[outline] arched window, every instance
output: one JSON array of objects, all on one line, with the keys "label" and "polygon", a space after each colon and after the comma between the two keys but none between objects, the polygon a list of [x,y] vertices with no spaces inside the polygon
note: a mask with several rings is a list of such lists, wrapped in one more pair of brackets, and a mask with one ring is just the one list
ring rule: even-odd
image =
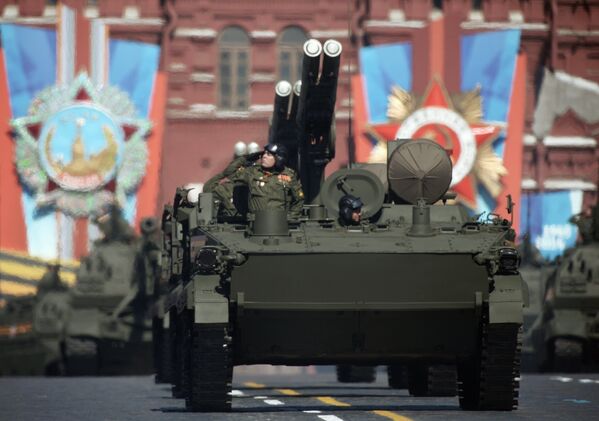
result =
[{"label": "arched window", "polygon": [[218,98],[219,108],[233,110],[244,110],[248,108],[249,100],[249,51],[250,45],[249,38],[245,31],[237,27],[228,27],[222,32],[219,42],[219,93]]},{"label": "arched window", "polygon": [[303,44],[308,38],[305,32],[300,27],[288,27],[280,35],[278,43],[278,80],[286,80],[293,84],[296,81],[301,79],[301,70],[303,54]]}]

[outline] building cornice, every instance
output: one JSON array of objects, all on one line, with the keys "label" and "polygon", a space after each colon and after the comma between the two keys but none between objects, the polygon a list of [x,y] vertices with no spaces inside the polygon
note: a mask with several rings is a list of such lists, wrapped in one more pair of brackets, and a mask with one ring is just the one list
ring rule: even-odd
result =
[{"label": "building cornice", "polygon": [[537,140],[535,136],[531,134],[525,134],[523,138],[523,145],[526,146],[533,146],[537,144]]},{"label": "building cornice", "polygon": [[597,145],[597,141],[593,138],[586,137],[568,136],[548,136],[543,139],[543,144],[548,147],[562,147],[585,148],[595,148]]},{"label": "building cornice", "polygon": [[581,179],[552,178],[547,178],[543,184],[545,189],[552,190],[575,190],[592,191],[596,191],[597,188],[595,184]]},{"label": "building cornice", "polygon": [[347,28],[343,29],[320,30],[314,30],[310,31],[310,37],[315,38],[349,38],[349,32]]},{"label": "building cornice", "polygon": [[423,28],[427,26],[428,22],[423,20],[411,20],[401,21],[379,20],[366,20],[364,23],[364,27],[368,29],[376,29],[399,28],[416,29]]},{"label": "building cornice", "polygon": [[461,28],[469,30],[492,29],[517,29],[531,31],[549,31],[549,25],[542,23],[532,23],[512,21],[494,22],[490,22],[474,20],[472,21],[467,21],[460,24]]},{"label": "building cornice", "polygon": [[216,38],[217,34],[216,30],[209,28],[197,28],[185,27],[175,28],[174,36],[177,38],[184,38],[207,39],[212,39]]}]

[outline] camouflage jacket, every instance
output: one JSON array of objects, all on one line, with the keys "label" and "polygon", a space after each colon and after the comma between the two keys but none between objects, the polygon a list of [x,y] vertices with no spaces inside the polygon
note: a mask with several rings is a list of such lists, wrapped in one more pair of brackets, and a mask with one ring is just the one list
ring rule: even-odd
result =
[{"label": "camouflage jacket", "polygon": [[278,209],[287,210],[291,217],[299,217],[303,206],[304,197],[301,185],[294,171],[290,168],[286,168],[281,171],[271,171],[264,169],[259,165],[255,165],[248,167],[241,167],[231,176],[231,180],[235,183],[241,182],[247,185],[249,189],[249,211],[253,213],[258,210],[269,209]]},{"label": "camouflage jacket", "polygon": [[248,164],[243,156],[232,161],[225,170],[209,179],[203,186],[203,192],[212,192],[214,196],[220,203],[219,213],[225,216],[238,216],[239,213],[233,202],[234,183],[228,178],[239,168]]},{"label": "camouflage jacket", "polygon": [[[244,184],[248,186],[249,192],[249,212],[265,209],[283,209],[288,211],[291,217],[296,217],[300,215],[304,200],[301,184],[293,170],[289,168],[279,171],[269,171],[256,164],[248,166],[245,157],[236,159],[221,173],[209,180],[204,187],[204,191],[212,191],[223,204],[226,212],[230,206],[234,208],[231,198],[234,184]],[[221,199],[220,195],[230,195]]]}]

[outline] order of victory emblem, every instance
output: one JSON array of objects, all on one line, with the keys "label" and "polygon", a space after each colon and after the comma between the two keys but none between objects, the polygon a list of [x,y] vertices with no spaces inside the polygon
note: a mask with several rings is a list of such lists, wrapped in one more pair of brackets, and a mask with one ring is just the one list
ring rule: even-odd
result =
[{"label": "order of victory emblem", "polygon": [[507,173],[501,159],[493,151],[492,144],[501,132],[501,127],[482,121],[482,100],[479,88],[452,96],[447,93],[439,80],[433,79],[422,99],[398,87],[394,87],[389,98],[387,114],[390,123],[368,127],[367,131],[377,142],[370,158],[370,162],[386,162],[386,139],[428,138],[438,143],[447,150],[453,164],[451,188],[458,196],[458,200],[471,208],[476,209],[476,192],[475,183],[481,183],[493,197],[497,197],[502,191],[501,177]]},{"label": "order of victory emblem", "polygon": [[70,85],[51,87],[41,92],[32,103],[27,116],[10,121],[16,133],[16,168],[23,182],[33,191],[38,208],[54,206],[66,213],[78,217],[91,215],[99,212],[108,204],[116,202],[123,206],[127,195],[135,190],[145,174],[148,154],[145,139],[152,125],[149,120],[136,118],[134,105],[125,93],[115,87],[95,87],[85,73],[80,73]]}]

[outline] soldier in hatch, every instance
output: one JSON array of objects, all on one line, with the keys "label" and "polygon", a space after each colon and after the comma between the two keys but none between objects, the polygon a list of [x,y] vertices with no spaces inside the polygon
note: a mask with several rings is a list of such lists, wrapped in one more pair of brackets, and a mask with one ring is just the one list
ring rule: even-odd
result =
[{"label": "soldier in hatch", "polygon": [[[279,144],[267,144],[259,157],[254,154],[237,158],[221,173],[206,183],[204,191],[212,191],[216,193],[216,187],[222,179],[227,178],[234,185],[242,184],[247,186],[249,193],[248,209],[251,214],[258,210],[271,209],[280,209],[288,211],[290,218],[296,218],[300,216],[303,204],[304,197],[301,185],[294,171],[286,166],[287,154],[285,147]],[[223,202],[225,207],[234,206],[230,199],[225,198]]]},{"label": "soldier in hatch", "polygon": [[363,202],[358,198],[352,195],[346,194],[340,199],[339,204],[339,219],[341,224],[346,226],[353,225],[357,225],[361,223],[362,217],[362,212]]},{"label": "soldier in hatch", "polygon": [[222,172],[215,175],[206,182],[203,187],[203,192],[212,192],[214,196],[220,203],[219,215],[227,217],[238,217],[245,212],[240,212],[237,208],[238,203],[234,203],[234,192],[235,188],[234,183],[230,180],[230,176],[239,168],[239,164],[238,160],[242,162],[242,165],[250,165],[259,158],[261,152],[258,144],[253,142],[248,145],[240,141],[234,145],[234,160]]},{"label": "soldier in hatch", "polygon": [[59,274],[60,268],[60,264],[48,264],[47,269],[38,283],[37,292],[38,297],[47,293],[51,291],[63,291],[67,290],[67,286],[62,282]]},{"label": "soldier in hatch", "polygon": [[136,236],[132,228],[122,214],[121,208],[117,204],[112,204],[106,212],[98,216],[94,221],[104,236],[99,241],[105,242],[116,241],[126,242],[127,243],[135,240]]}]

